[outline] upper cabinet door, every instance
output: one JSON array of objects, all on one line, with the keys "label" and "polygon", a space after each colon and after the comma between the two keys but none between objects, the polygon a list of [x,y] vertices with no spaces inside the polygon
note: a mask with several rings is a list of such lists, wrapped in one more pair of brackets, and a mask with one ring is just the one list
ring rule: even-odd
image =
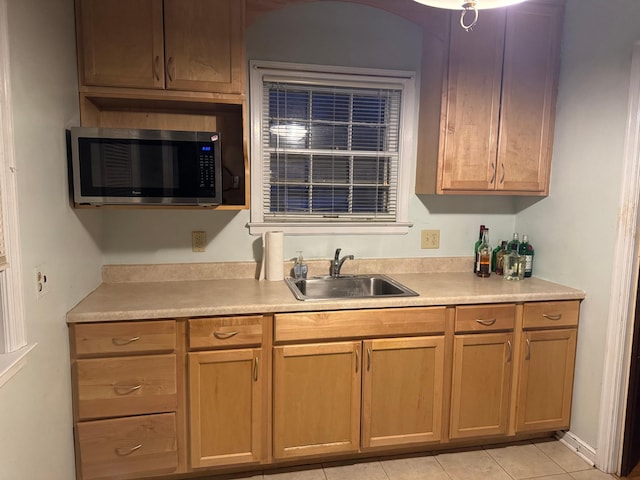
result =
[{"label": "upper cabinet door", "polygon": [[162,0],[77,0],[79,50],[81,54],[81,83],[86,85],[152,88],[164,88],[164,79],[163,66],[164,62]]},{"label": "upper cabinet door", "polygon": [[445,129],[443,151],[439,173],[441,177],[441,194],[453,190],[485,191],[492,189],[495,182],[503,55],[505,20],[505,9],[482,11],[481,20],[472,31],[467,32],[460,27],[458,15],[452,15],[448,78],[446,90],[446,110],[443,128]]},{"label": "upper cabinet door", "polygon": [[[558,78],[563,11],[563,5],[559,3],[537,3],[532,1],[506,8],[482,11],[477,26],[470,32],[464,31],[459,24],[457,15],[452,15],[448,74],[443,96],[440,145],[435,193],[444,194],[483,194],[548,195]],[[428,166],[418,164],[417,176],[429,174]],[[434,193],[420,189],[416,193]]]},{"label": "upper cabinet door", "polygon": [[556,100],[559,71],[562,24],[562,5],[524,3],[507,9],[507,21],[502,89],[502,103],[498,153],[499,162],[496,189],[510,191],[524,191],[548,195],[548,189],[552,150]]},{"label": "upper cabinet door", "polygon": [[164,11],[167,88],[172,89],[194,91],[208,91],[222,93],[242,93],[244,82],[244,2],[236,0],[164,0]]}]

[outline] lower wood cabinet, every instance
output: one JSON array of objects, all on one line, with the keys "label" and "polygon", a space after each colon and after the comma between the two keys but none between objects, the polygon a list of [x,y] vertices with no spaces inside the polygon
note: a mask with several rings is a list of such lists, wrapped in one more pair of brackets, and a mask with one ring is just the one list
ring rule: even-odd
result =
[{"label": "lower wood cabinet", "polygon": [[76,430],[76,441],[81,447],[78,457],[79,472],[82,479],[104,479],[137,478],[153,475],[168,474],[175,472],[178,467],[178,451],[176,417],[174,413],[127,417],[78,423]]},{"label": "lower wood cabinet", "polygon": [[393,446],[438,442],[442,437],[442,416],[444,369],[444,336],[368,340],[363,342],[362,421],[362,448]]},{"label": "lower wood cabinet", "polygon": [[466,441],[507,440],[569,428],[579,309],[579,300],[564,301],[491,304],[438,307],[372,309],[214,317],[173,320],[114,322],[70,325],[77,471],[79,480],[129,479],[238,470],[302,459],[321,461],[337,456],[353,456]]},{"label": "lower wood cabinet", "polygon": [[569,329],[532,331],[525,332],[522,339],[521,350],[524,354],[519,376],[517,432],[553,431],[569,428],[570,418],[577,332],[575,328]]},{"label": "lower wood cabinet", "polygon": [[262,410],[264,375],[261,370],[262,362],[262,349],[256,348],[189,353],[189,394],[191,466],[195,468],[258,462],[262,457],[262,431],[263,427]]},{"label": "lower wood cabinet", "polygon": [[453,377],[451,399],[450,439],[473,437],[506,435],[508,427],[512,374],[512,355],[513,333],[496,333],[456,335],[454,342]]},{"label": "lower wood cabinet", "polygon": [[361,341],[282,346],[274,347],[274,458],[278,459],[336,453],[357,452],[359,448]]},{"label": "lower wood cabinet", "polygon": [[444,336],[400,338],[274,347],[274,458],[289,458],[334,453],[357,452],[360,448],[365,449],[436,442],[441,439],[444,371]]}]

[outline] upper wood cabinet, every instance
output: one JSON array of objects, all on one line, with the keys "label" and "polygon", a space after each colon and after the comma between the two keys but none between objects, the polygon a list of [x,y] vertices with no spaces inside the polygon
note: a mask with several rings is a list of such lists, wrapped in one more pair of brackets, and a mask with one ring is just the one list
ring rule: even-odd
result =
[{"label": "upper wood cabinet", "polygon": [[510,8],[483,11],[477,25],[469,33],[460,28],[457,15],[452,16],[447,75],[443,90],[439,146],[435,179],[425,178],[434,174],[427,158],[418,158],[416,193],[461,194],[475,194],[548,195],[559,65],[561,33],[564,7],[560,2],[527,2]]},{"label": "upper wood cabinet", "polygon": [[127,87],[244,94],[244,2],[233,0],[140,0],[133,2],[122,0],[81,0],[76,2],[78,25],[78,47],[82,85]]}]

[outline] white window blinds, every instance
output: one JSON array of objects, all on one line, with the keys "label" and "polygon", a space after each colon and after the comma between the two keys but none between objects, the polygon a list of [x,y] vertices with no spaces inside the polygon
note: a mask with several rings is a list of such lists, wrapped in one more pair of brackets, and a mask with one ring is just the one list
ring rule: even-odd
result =
[{"label": "white window blinds", "polygon": [[266,79],[263,83],[261,134],[263,165],[262,204],[264,221],[348,221],[387,222],[396,220],[397,201],[400,123],[402,88],[338,86],[302,81],[274,81]]}]

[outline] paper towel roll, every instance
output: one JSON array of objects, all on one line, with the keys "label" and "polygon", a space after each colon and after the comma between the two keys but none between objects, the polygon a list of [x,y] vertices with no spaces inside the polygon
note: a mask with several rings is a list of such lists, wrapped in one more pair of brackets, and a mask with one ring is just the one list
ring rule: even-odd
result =
[{"label": "paper towel roll", "polygon": [[284,236],[283,232],[277,231],[273,231],[265,233],[265,251],[264,251],[266,271],[266,280],[273,281],[279,281],[284,279],[284,265],[283,250]]}]

